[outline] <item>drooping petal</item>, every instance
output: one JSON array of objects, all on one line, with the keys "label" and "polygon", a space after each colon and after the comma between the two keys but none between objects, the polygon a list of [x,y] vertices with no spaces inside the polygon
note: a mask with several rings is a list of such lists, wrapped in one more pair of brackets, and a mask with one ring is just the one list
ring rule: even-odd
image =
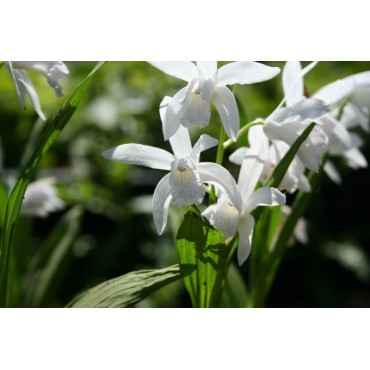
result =
[{"label": "drooping petal", "polygon": [[239,266],[243,264],[249,256],[251,248],[252,236],[254,226],[255,222],[254,218],[248,213],[244,213],[240,219],[238,227],[239,239],[239,243],[237,251],[237,257]]},{"label": "drooping petal", "polygon": [[276,76],[280,72],[280,68],[276,67],[270,67],[260,63],[254,62],[233,62],[223,66],[218,70],[217,75],[217,85],[223,85],[244,84],[251,84],[268,80]]},{"label": "drooping petal", "polygon": [[282,76],[283,88],[287,106],[292,105],[304,99],[304,91],[303,78],[297,79],[302,69],[299,61],[287,61],[284,67]]},{"label": "drooping petal", "polygon": [[16,61],[12,63],[14,68],[25,69],[30,70],[41,73],[46,77],[49,84],[54,90],[57,96],[59,97],[63,96],[61,87],[58,83],[58,79],[65,76],[69,74],[69,71],[67,67],[63,62],[59,61],[27,61],[22,62]]},{"label": "drooping petal", "polygon": [[249,213],[259,206],[274,206],[281,205],[285,204],[286,200],[286,196],[277,189],[269,187],[260,188],[252,193],[252,194],[247,200],[244,205],[245,205],[245,212]]},{"label": "drooping petal", "polygon": [[222,123],[224,127],[226,134],[234,141],[236,141],[238,133],[240,126],[240,122],[238,110],[236,101],[234,96],[228,88],[224,86],[217,86],[216,92],[213,96],[212,101],[220,115]]},{"label": "drooping petal", "polygon": [[211,225],[215,227],[219,230],[224,234],[225,238],[228,238],[235,235],[239,220],[241,215],[241,211],[236,208],[230,201],[226,194],[222,194],[218,199],[216,204],[209,206],[201,215],[207,219]]},{"label": "drooping petal", "polygon": [[38,115],[41,119],[45,121],[47,119],[42,111],[39,101],[37,93],[31,81],[28,76],[24,71],[20,70],[18,70],[16,74],[18,75],[17,78],[19,82],[23,85],[29,95],[35,110]]},{"label": "drooping petal", "polygon": [[145,145],[137,144],[124,144],[116,147],[111,148],[103,152],[102,156],[106,158],[117,162],[129,164],[134,164],[148,167],[158,169],[171,170],[171,164],[175,157],[170,153],[162,149]]},{"label": "drooping petal", "polygon": [[368,165],[367,161],[363,154],[357,148],[353,148],[344,153],[344,157],[346,161],[347,165],[353,169],[366,168]]},{"label": "drooping petal", "polygon": [[342,153],[347,150],[351,148],[352,144],[351,143],[351,139],[350,135],[345,126],[338,122],[331,114],[327,114],[320,119],[320,126],[325,132],[329,139],[329,150],[330,154],[337,155]]},{"label": "drooping petal", "polygon": [[164,140],[167,140],[175,134],[180,126],[181,122],[181,118],[183,113],[182,110],[183,109],[182,100],[184,99],[187,87],[185,87],[175,94],[174,98],[166,97],[161,101],[160,107],[160,114],[162,122],[162,127],[164,138]]},{"label": "drooping petal", "polygon": [[215,74],[217,71],[217,61],[197,61],[196,63],[198,68],[201,73],[200,72],[201,77],[206,78],[204,79],[212,78]]},{"label": "drooping petal", "polygon": [[197,168],[202,182],[206,182],[219,187],[227,193],[230,199],[234,206],[240,210],[242,209],[242,200],[240,192],[234,179],[230,173],[223,167],[217,164],[209,162],[202,162],[204,163],[199,163]]},{"label": "drooping petal", "polygon": [[219,141],[206,134],[202,134],[194,146],[191,152],[190,156],[197,164],[199,161],[200,153],[204,151],[217,145]]},{"label": "drooping petal", "polygon": [[324,163],[324,168],[323,168],[325,172],[332,181],[338,185],[341,185],[342,181],[341,176],[339,172],[331,161],[326,161],[325,165]]},{"label": "drooping petal", "polygon": [[158,69],[167,74],[180,79],[184,80],[188,82],[197,77],[199,77],[199,73],[197,68],[195,64],[189,61],[175,61],[171,62],[163,61],[150,61],[149,63]]},{"label": "drooping petal", "polygon": [[153,217],[156,228],[159,235],[161,235],[165,227],[167,222],[168,208],[172,197],[171,194],[170,181],[169,183],[170,174],[166,174],[160,181],[157,185],[154,192],[152,201],[153,211]]},{"label": "drooping petal", "polygon": [[23,84],[17,79],[21,76],[19,75],[20,74],[16,75],[16,72],[20,72],[18,71],[13,69],[12,64],[12,62],[6,62],[6,65],[13,79],[16,89],[16,91],[22,107],[24,109],[26,109],[26,106],[24,96],[24,88]]}]

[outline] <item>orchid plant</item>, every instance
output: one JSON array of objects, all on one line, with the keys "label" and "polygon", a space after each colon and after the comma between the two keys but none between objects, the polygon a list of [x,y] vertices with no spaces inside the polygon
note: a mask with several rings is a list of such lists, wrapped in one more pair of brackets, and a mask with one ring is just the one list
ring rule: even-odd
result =
[{"label": "orchid plant", "polygon": [[[240,266],[249,265],[248,294],[240,298],[237,306],[254,307],[264,306],[281,260],[293,237],[307,244],[308,237],[303,217],[324,173],[339,185],[342,177],[330,157],[341,157],[351,169],[367,168],[367,160],[360,150],[363,143],[359,130],[369,132],[370,100],[370,71],[359,73],[331,83],[310,96],[305,93],[304,77],[314,69],[318,62],[309,63],[304,69],[300,62],[286,62],[281,75],[281,102],[271,114],[247,122],[239,111],[240,99],[236,94],[236,86],[260,83],[279,77],[280,68],[255,62],[233,62],[220,65],[216,62],[165,62],[151,61],[150,66],[187,83],[172,97],[166,95],[158,105],[158,113],[163,141],[159,147],[138,143],[126,143],[103,150],[102,155],[106,159],[126,165],[137,165],[168,172],[158,182],[153,192],[151,207],[156,232],[160,236],[168,232],[166,226],[172,212],[181,212],[181,222],[175,225],[175,242],[178,255],[178,264],[163,269],[135,271],[103,283],[83,293],[70,302],[69,307],[124,307],[133,306],[154,292],[176,280],[182,280],[194,307],[214,307],[227,306],[224,292],[245,283],[233,260]],[[32,182],[33,173],[37,165],[71,117],[92,78],[103,64],[99,64],[69,96],[55,117],[47,123],[34,150],[10,194],[0,191],[2,213],[0,268],[0,301],[2,306],[7,306],[10,255],[15,236],[15,228],[19,214],[46,217],[52,212],[58,212],[66,208],[68,204],[55,192],[56,177],[49,177]],[[46,118],[41,108],[36,90],[25,70],[41,73],[54,90],[57,97],[62,96],[62,89],[58,81],[70,73],[64,62],[6,62],[22,107],[25,108],[25,92],[29,96],[37,114],[44,122]],[[1,160],[0,173],[3,185],[7,188]],[[207,132],[210,126],[218,135],[217,139]],[[79,211],[70,212],[65,219],[73,218]],[[38,297],[33,303],[42,302],[42,293]],[[201,161],[201,156],[211,158],[215,160]],[[163,147],[169,144],[172,152]]]}]

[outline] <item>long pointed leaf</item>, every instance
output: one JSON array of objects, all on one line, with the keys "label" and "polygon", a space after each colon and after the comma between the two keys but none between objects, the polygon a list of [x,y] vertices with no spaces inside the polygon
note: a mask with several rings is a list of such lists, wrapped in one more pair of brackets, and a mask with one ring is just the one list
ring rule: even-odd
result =
[{"label": "long pointed leaf", "polygon": [[107,281],[83,293],[69,303],[67,307],[74,308],[108,308],[131,307],[159,289],[185,276],[194,270],[194,266],[182,266],[180,270],[179,264],[158,270],[144,270],[132,272],[116,278]]}]

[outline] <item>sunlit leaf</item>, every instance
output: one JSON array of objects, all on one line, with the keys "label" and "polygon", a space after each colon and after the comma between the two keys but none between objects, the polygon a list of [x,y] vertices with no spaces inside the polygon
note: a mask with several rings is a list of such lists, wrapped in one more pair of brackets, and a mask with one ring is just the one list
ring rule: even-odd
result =
[{"label": "sunlit leaf", "polygon": [[185,285],[189,293],[194,307],[217,307],[219,304],[226,274],[228,265],[228,257],[231,247],[225,245],[225,239],[222,233],[209,225],[202,219],[199,212],[195,207],[191,207],[184,217],[184,220],[179,229],[176,242],[180,261],[180,266],[185,265],[192,265],[196,266],[195,271],[184,279]]},{"label": "sunlit leaf", "polygon": [[174,265],[169,267],[157,270],[144,270],[131,272],[122,276],[109,280],[97,286],[82,293],[66,306],[73,308],[108,308],[131,307],[161,288],[185,276],[194,270],[194,266],[184,266]]}]

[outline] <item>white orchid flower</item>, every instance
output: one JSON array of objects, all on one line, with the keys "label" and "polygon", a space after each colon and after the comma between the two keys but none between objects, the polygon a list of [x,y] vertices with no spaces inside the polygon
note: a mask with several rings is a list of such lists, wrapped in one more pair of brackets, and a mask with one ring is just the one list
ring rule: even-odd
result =
[{"label": "white orchid flower", "polygon": [[[270,140],[280,140],[291,146],[307,127],[311,123],[316,121],[329,112],[329,106],[320,100],[312,99],[305,99],[288,107],[278,109],[265,119],[264,132]],[[315,126],[308,137],[303,143],[296,154],[305,167],[317,173],[322,163],[323,154],[326,152],[329,140],[322,128]]]},{"label": "white orchid flower", "polygon": [[239,265],[243,264],[250,254],[252,235],[255,222],[251,212],[259,206],[275,206],[285,204],[286,198],[279,190],[271,187],[262,187],[255,191],[254,190],[261,176],[264,166],[264,161],[260,159],[264,157],[265,148],[261,145],[259,146],[254,146],[245,157],[242,163],[238,181],[239,189],[243,202],[243,206],[242,210],[238,209],[233,203],[228,194],[221,193],[216,204],[212,205],[205,210],[202,214],[213,226],[222,231],[226,238],[233,236],[238,230],[239,236],[239,243],[237,252],[237,256]]},{"label": "white orchid flower", "polygon": [[61,200],[57,194],[54,186],[56,181],[55,177],[50,177],[34,181],[29,184],[25,192],[20,211],[20,214],[28,216],[33,216],[43,218],[47,217],[50,213],[59,211],[65,208],[65,203]]},{"label": "white orchid flower", "polygon": [[[135,164],[157,169],[171,171],[161,179],[156,188],[153,195],[153,216],[158,234],[162,234],[167,222],[168,207],[171,202],[180,208],[201,203],[205,195],[203,183],[208,183],[213,185],[227,193],[235,206],[240,209],[242,208],[242,201],[235,181],[231,174],[223,167],[217,164],[207,162],[199,163],[200,153],[217,145],[218,141],[207,135],[202,135],[192,149],[188,129],[180,127],[176,134],[169,139],[174,154],[165,150],[140,144],[125,144],[106,150],[102,154],[105,158],[122,163]],[[163,101],[167,101],[171,98],[166,97]]]},{"label": "white orchid flower", "polygon": [[69,73],[68,69],[64,63],[59,61],[45,62],[24,62],[14,61],[12,62],[7,62],[8,69],[13,78],[19,99],[24,110],[26,108],[25,101],[25,94],[26,90],[29,95],[35,110],[41,119],[45,121],[46,117],[42,111],[39,101],[37,93],[32,82],[25,71],[26,70],[31,70],[43,74],[46,78],[48,83],[54,90],[58,98],[62,96],[62,90],[58,82],[59,79]]},{"label": "white orchid flower", "polygon": [[[237,165],[241,165],[243,161],[249,154],[252,147],[261,146],[264,148],[260,156],[260,160],[265,164],[260,179],[263,183],[271,174],[275,168],[285,155],[289,149],[289,145],[282,141],[273,141],[269,145],[269,141],[264,132],[262,126],[258,125],[250,128],[248,133],[248,137],[250,148],[243,147],[238,149],[230,155],[229,160]],[[305,174],[305,168],[301,161],[295,156],[278,187],[285,190],[290,193],[294,193],[298,189],[307,192],[311,189],[310,184]]]},{"label": "white orchid flower", "polygon": [[[367,162],[365,158],[359,150],[361,143],[353,138],[353,134],[347,130],[360,124],[363,128],[367,129],[370,104],[370,72],[363,72],[335,82],[326,86],[312,96],[333,105],[349,100],[345,106],[339,122],[334,116],[335,112],[326,114],[316,121],[324,131],[327,136],[329,141],[327,151],[330,155],[343,157],[351,168],[363,168],[367,166]],[[301,66],[300,62],[287,62],[283,71],[284,90],[286,97],[287,105],[305,99],[303,95],[303,78]],[[327,162],[324,166],[324,170],[331,180],[337,184],[341,184],[341,177],[339,173],[332,162]],[[296,84],[297,76],[299,81]],[[290,87],[295,83],[294,88]]]},{"label": "white orchid flower", "polygon": [[170,75],[189,82],[187,86],[174,95],[173,99],[168,106],[166,114],[166,124],[163,128],[163,132],[165,140],[169,139],[178,129],[181,125],[188,128],[196,126],[203,127],[209,123],[210,115],[210,102],[212,101],[220,115],[222,123],[227,134],[233,141],[236,141],[240,125],[239,115],[235,98],[231,91],[225,85],[242,84],[250,84],[268,80],[276,76],[281,70],[276,67],[271,67],[255,62],[233,62],[225,65],[217,70],[217,62],[198,62],[195,64],[189,61],[185,62],[161,62],[150,62],[153,66]]},{"label": "white orchid flower", "polygon": [[346,110],[352,112],[356,119],[356,125],[360,125],[365,131],[369,132],[370,101],[370,71],[366,71],[364,72],[358,73],[336,81],[327,85],[318,91],[314,96],[319,99],[323,100],[332,106],[333,113],[337,113],[340,107],[344,103],[346,103]]}]

